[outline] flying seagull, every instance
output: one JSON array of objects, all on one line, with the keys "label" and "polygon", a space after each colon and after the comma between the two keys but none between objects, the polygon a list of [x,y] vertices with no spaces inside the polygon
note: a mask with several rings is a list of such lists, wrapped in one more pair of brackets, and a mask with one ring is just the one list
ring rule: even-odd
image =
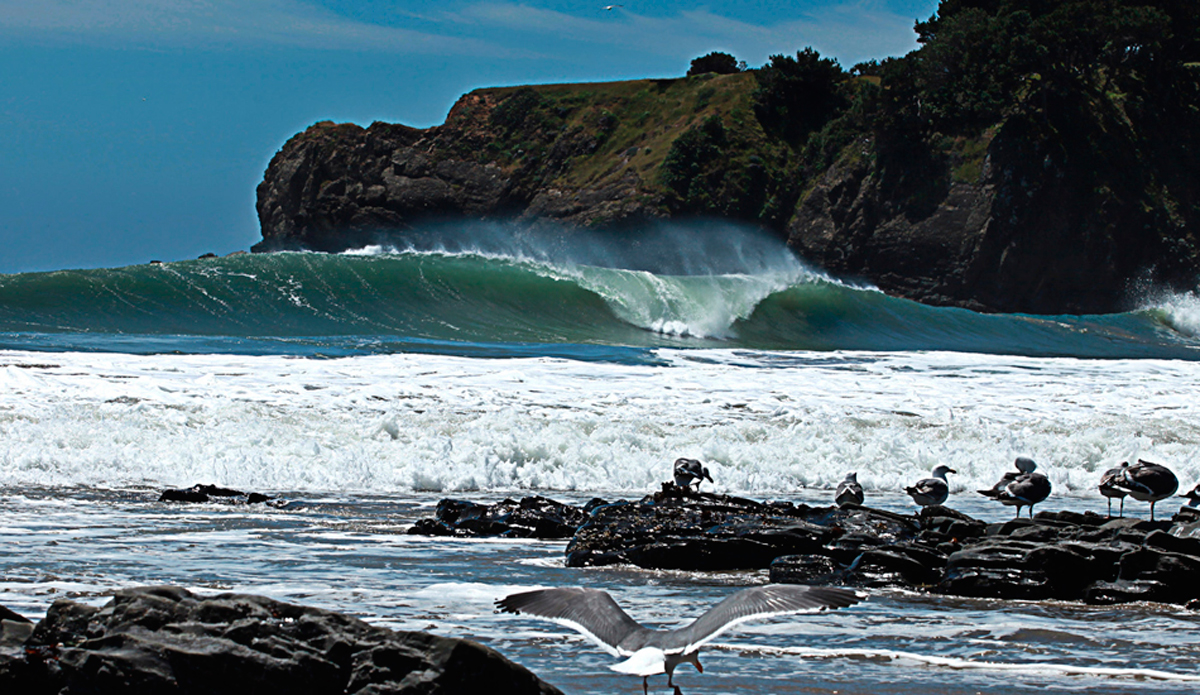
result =
[{"label": "flying seagull", "polygon": [[607,11],[611,11],[619,7],[623,7],[623,5],[619,4],[615,4],[613,5],[609,5],[602,8],[603,10]]},{"label": "flying seagull", "polygon": [[940,505],[948,498],[949,488],[946,478],[946,473],[957,473],[954,469],[944,465],[939,465],[932,472],[932,477],[922,479],[913,485],[904,489],[915,502],[922,507]]},{"label": "flying seagull", "polygon": [[691,663],[702,673],[698,655],[699,648],[738,623],[768,617],[846,607],[859,602],[860,596],[855,591],[833,587],[814,587],[785,584],[771,584],[742,590],[727,597],[687,626],[672,630],[652,629],[637,623],[605,591],[585,588],[556,588],[517,593],[495,601],[500,612],[529,615],[554,621],[576,630],[614,656],[627,659],[610,667],[614,671],[643,677],[643,691],[648,694],[648,676],[664,673],[668,674],[668,686],[673,687],[673,670],[682,663]]},{"label": "flying seagull", "polygon": [[694,482],[697,490],[704,479],[713,482],[708,470],[698,459],[680,458],[675,461],[673,471],[675,484],[680,488],[690,487]]},{"label": "flying seagull", "polygon": [[1045,475],[1035,472],[1037,465],[1031,458],[1020,457],[1015,460],[1016,471],[1009,471],[989,490],[978,490],[979,493],[1007,505],[1016,506],[1018,518],[1022,506],[1029,506],[1031,519],[1034,505],[1046,499],[1050,494],[1052,487],[1050,481]]},{"label": "flying seagull", "polygon": [[1114,498],[1120,498],[1120,514],[1123,518],[1123,510],[1124,498],[1128,495],[1127,491],[1117,485],[1116,482],[1123,477],[1125,471],[1129,466],[1129,462],[1123,462],[1120,466],[1108,469],[1103,475],[1099,484],[1099,490],[1101,494],[1107,498],[1108,508],[1108,517],[1111,517],[1111,500]]},{"label": "flying seagull", "polygon": [[840,507],[849,504],[861,505],[864,500],[864,494],[862,486],[857,482],[856,472],[852,472],[847,474],[844,480],[838,484],[835,493],[835,501]]},{"label": "flying seagull", "polygon": [[1178,488],[1178,480],[1174,473],[1163,465],[1140,460],[1135,464],[1127,466],[1113,484],[1118,488],[1126,492],[1135,499],[1141,501],[1149,501],[1151,505],[1151,521],[1154,521],[1154,509],[1156,502],[1174,494]]}]

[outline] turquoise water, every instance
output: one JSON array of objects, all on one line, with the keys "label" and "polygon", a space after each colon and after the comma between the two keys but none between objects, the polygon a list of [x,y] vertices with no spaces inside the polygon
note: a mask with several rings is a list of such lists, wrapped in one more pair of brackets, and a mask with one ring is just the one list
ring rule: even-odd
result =
[{"label": "turquoise water", "polygon": [[0,276],[0,349],[158,353],[336,356],[413,352],[488,357],[540,355],[632,363],[651,361],[654,348],[907,351],[940,350],[1031,356],[1198,359],[1200,340],[1189,328],[1197,301],[1174,296],[1132,312],[1100,316],[987,315],[956,308],[931,307],[837,281],[811,270],[784,252],[764,260],[681,274],[476,251],[380,253],[352,255],[281,253],[91,270],[73,270]]}]

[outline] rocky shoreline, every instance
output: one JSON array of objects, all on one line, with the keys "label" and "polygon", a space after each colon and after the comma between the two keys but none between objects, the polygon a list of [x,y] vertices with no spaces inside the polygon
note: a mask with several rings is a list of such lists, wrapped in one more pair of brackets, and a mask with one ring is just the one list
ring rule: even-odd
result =
[{"label": "rocky shoreline", "polygon": [[254,595],[230,594],[199,596],[177,586],[131,588],[119,591],[101,608],[67,600],[56,601],[37,625],[0,606],[0,692],[28,695],[67,693],[154,695],[215,693],[266,695],[271,693],[350,694],[418,693],[424,695],[472,692],[479,689],[507,695],[552,695],[562,692],[492,649],[470,641],[417,632],[396,632],[332,611],[289,604]]},{"label": "rocky shoreline", "polygon": [[[1026,600],[1056,599],[1101,604],[1146,601],[1186,604],[1200,601],[1200,586],[1193,581],[1200,569],[1200,512],[1185,506],[1169,520],[1149,521],[1068,511],[1040,512],[1033,517],[990,524],[943,506],[924,507],[918,515],[905,515],[864,506],[818,507],[781,502],[761,502],[724,495],[695,492],[666,482],[660,491],[636,501],[592,501],[578,508],[537,497],[488,505],[443,499],[435,518],[418,521],[408,533],[468,537],[570,538],[564,554],[568,567],[589,567],[628,564],[643,568],[700,571],[767,569],[773,582],[907,589],[958,596]],[[562,527],[581,515],[585,520],[568,537]],[[538,529],[554,529],[553,533],[539,534]]]}]

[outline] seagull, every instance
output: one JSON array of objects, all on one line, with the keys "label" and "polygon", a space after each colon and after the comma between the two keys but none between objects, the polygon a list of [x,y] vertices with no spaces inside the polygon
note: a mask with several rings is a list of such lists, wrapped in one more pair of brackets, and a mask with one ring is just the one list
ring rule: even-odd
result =
[{"label": "seagull", "polygon": [[609,5],[602,8],[603,10],[607,11],[611,11],[619,7],[623,7],[623,5],[619,4],[615,4],[613,5]]},{"label": "seagull", "polygon": [[673,471],[675,484],[681,488],[689,488],[694,482],[698,491],[702,480],[706,479],[710,482],[713,482],[708,470],[698,459],[680,458],[675,461]]},{"label": "seagull", "polygon": [[1022,506],[1029,506],[1031,519],[1033,512],[1033,506],[1047,498],[1051,491],[1051,483],[1045,475],[1035,472],[1036,464],[1031,458],[1019,457],[1015,460],[1016,472],[1009,471],[989,490],[977,490],[981,494],[999,501],[1004,504],[1017,507],[1017,518]]},{"label": "seagull", "polygon": [[662,630],[645,627],[632,619],[606,591],[576,587],[544,589],[513,594],[494,602],[501,612],[528,615],[553,621],[576,630],[614,656],[627,659],[610,667],[614,671],[643,677],[643,692],[648,694],[648,676],[664,673],[668,675],[668,687],[673,687],[673,671],[680,663],[692,663],[701,674],[703,670],[698,659],[699,648],[738,623],[760,618],[846,607],[859,602],[861,598],[855,591],[833,587],[815,587],[785,584],[771,584],[741,590],[727,597],[687,626],[672,630]]},{"label": "seagull", "polygon": [[1107,498],[1108,508],[1108,517],[1111,518],[1111,499],[1116,498],[1120,498],[1120,514],[1123,518],[1123,507],[1124,499],[1128,493],[1123,488],[1116,486],[1116,481],[1123,477],[1125,470],[1129,467],[1129,462],[1123,462],[1120,466],[1108,469],[1103,475],[1099,484],[1099,490],[1101,494]]},{"label": "seagull", "polygon": [[1154,507],[1156,502],[1174,494],[1178,488],[1178,480],[1174,473],[1164,466],[1141,460],[1136,464],[1128,466],[1112,484],[1123,490],[1136,500],[1151,502],[1151,521],[1154,521]]},{"label": "seagull", "polygon": [[1188,506],[1191,507],[1195,507],[1200,505],[1200,484],[1197,484],[1190,492],[1180,496],[1189,499]]},{"label": "seagull", "polygon": [[844,480],[838,484],[835,493],[835,502],[840,506],[845,506],[849,504],[861,505],[864,500],[864,493],[862,487],[858,482],[856,476],[856,472],[852,472],[847,474]]},{"label": "seagull", "polygon": [[945,475],[949,473],[956,473],[956,471],[944,465],[939,465],[932,472],[932,477],[921,479],[914,485],[904,489],[917,504],[923,507],[939,505],[945,502],[949,493],[949,488]]}]

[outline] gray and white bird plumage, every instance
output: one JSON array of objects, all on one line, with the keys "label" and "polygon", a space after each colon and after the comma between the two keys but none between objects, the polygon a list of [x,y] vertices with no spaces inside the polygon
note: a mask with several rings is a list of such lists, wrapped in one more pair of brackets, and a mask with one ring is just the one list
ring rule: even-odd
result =
[{"label": "gray and white bird plumage", "polygon": [[664,673],[668,674],[668,686],[673,686],[673,672],[680,663],[691,663],[702,673],[698,657],[699,648],[735,625],[748,620],[851,606],[862,599],[855,591],[841,588],[775,584],[743,589],[722,600],[687,626],[671,630],[651,629],[633,620],[608,593],[601,590],[575,587],[544,589],[512,594],[495,602],[500,612],[521,613],[553,621],[576,630],[614,656],[625,657],[624,661],[610,667],[615,671],[643,677],[644,692],[648,691],[648,676]]},{"label": "gray and white bird plumage", "polygon": [[1154,511],[1156,502],[1175,494],[1178,489],[1178,480],[1174,473],[1161,464],[1138,460],[1138,462],[1125,468],[1112,484],[1136,500],[1151,502],[1151,520],[1154,520]]},{"label": "gray and white bird plumage", "polygon": [[949,487],[945,474],[957,472],[953,469],[944,465],[938,465],[932,472],[930,477],[919,480],[912,486],[906,487],[905,490],[916,503],[922,507],[940,505],[945,502],[949,494]]},{"label": "gray and white bird plumage", "polygon": [[1120,514],[1123,518],[1123,509],[1124,499],[1128,494],[1126,490],[1116,484],[1123,476],[1125,471],[1129,466],[1129,462],[1122,462],[1120,466],[1108,469],[1102,476],[1098,488],[1100,493],[1107,498],[1108,508],[1108,515],[1111,519],[1111,501],[1114,497],[1120,499]]},{"label": "gray and white bird plumage", "polygon": [[1037,467],[1032,459],[1025,457],[1018,457],[1014,463],[1018,471],[1009,471],[990,489],[976,491],[981,494],[1007,505],[1016,506],[1018,518],[1022,507],[1028,506],[1032,518],[1033,506],[1047,498],[1052,490],[1051,482],[1045,475],[1035,472]]},{"label": "gray and white bird plumage", "polygon": [[864,492],[862,486],[858,483],[856,471],[847,474],[844,480],[839,483],[835,491],[835,502],[840,506],[845,506],[849,504],[861,505],[864,500]]},{"label": "gray and white bird plumage", "polygon": [[703,466],[700,460],[685,458],[680,458],[675,461],[673,469],[674,482],[679,487],[689,487],[694,483],[698,491],[701,482],[706,479],[711,483],[713,480],[707,467]]}]

